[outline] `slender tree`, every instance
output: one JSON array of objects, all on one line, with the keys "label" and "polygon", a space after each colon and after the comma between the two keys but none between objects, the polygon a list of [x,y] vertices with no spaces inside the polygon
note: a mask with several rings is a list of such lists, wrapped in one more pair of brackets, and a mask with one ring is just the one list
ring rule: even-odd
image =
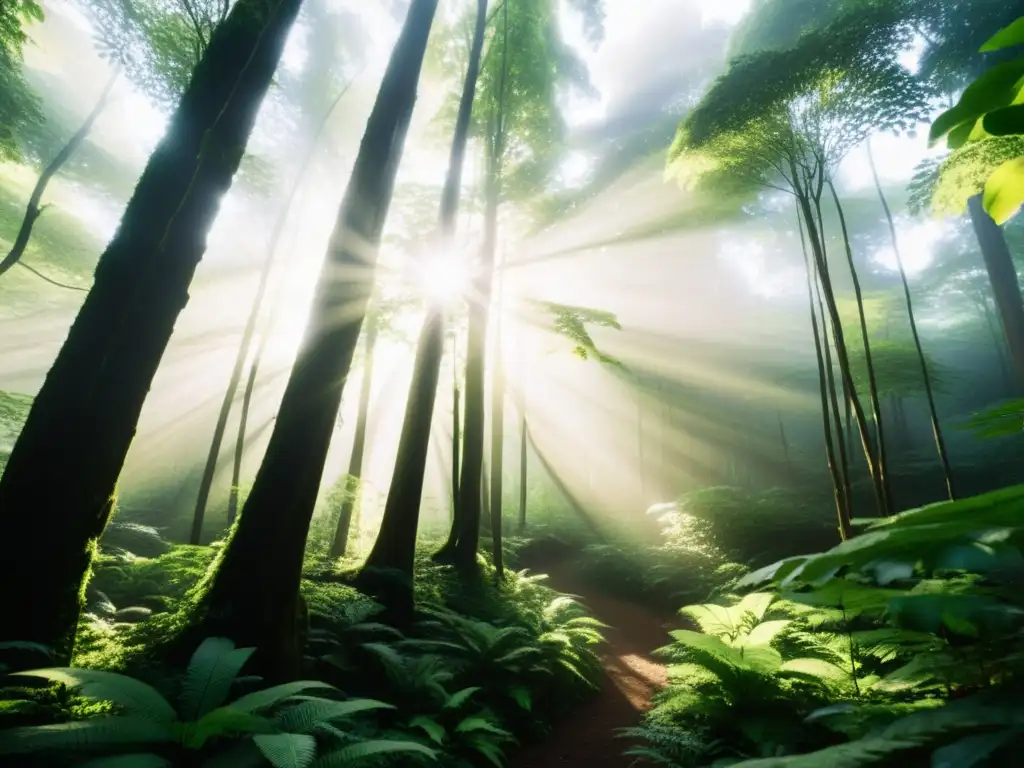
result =
[{"label": "slender tree", "polygon": [[120,74],[120,68],[115,68],[105,85],[96,103],[82,124],[42,171],[31,193],[23,220],[10,250],[0,262],[0,276],[19,262],[28,245],[35,222],[46,207],[41,205],[42,198],[50,181],[72,157],[88,136],[95,122],[106,107],[112,90]]},{"label": "slender tree", "polygon": [[378,249],[413,108],[426,47],[438,0],[413,0],[378,92],[338,215],[314,298],[310,321],[287,385],[267,451],[233,533],[197,604],[198,631],[221,634],[243,644],[257,647],[263,668],[273,678],[294,675],[300,660],[297,619],[303,553],[346,378],[351,365],[372,288]]},{"label": "slender tree", "polygon": [[[188,300],[188,286],[205,249],[207,232],[236,170],[300,4],[299,0],[239,0],[225,22],[216,30],[164,137],[147,164],[115,235],[97,265],[94,283],[35,401],[0,482],[0,522],[22,533],[18,546],[10,548],[8,563],[13,572],[38,573],[30,582],[5,580],[0,587],[8,612],[0,640],[29,640],[53,647],[61,661],[69,659],[79,612],[82,581],[90,566],[94,545],[113,509],[118,478],[149,388],[178,316]],[[60,478],[60,482],[38,483],[42,475]],[[50,564],[43,573],[32,565],[44,560]]]},{"label": "slender tree", "polygon": [[918,330],[913,305],[912,295],[903,262],[892,214],[879,179],[869,138],[866,145],[869,167],[886,219],[903,290],[911,333],[919,360],[935,445],[943,471],[948,497],[952,500],[956,499],[952,470],[937,412],[931,377]]},{"label": "slender tree", "polygon": [[[381,525],[375,544],[366,562],[366,569],[394,569],[404,575],[406,587],[397,591],[395,601],[399,609],[411,609],[411,583],[418,523],[431,431],[431,426],[444,351],[445,305],[436,299],[429,306],[417,350],[408,402],[399,443],[397,459]],[[443,254],[453,248],[464,164],[482,54],[487,14],[487,0],[478,0],[473,38],[454,131],[447,174],[438,218],[437,250]]]},{"label": "slender tree", "polygon": [[[308,143],[285,199],[281,204],[266,250],[260,273],[256,292],[247,318],[226,391],[221,405],[200,483],[189,542],[197,546],[201,541],[206,508],[215,477],[223,439],[226,432],[229,415],[234,402],[258,324],[279,244],[295,198],[317,149],[320,136],[332,112],[348,90],[350,84],[342,88],[325,113]],[[229,518],[229,525],[233,519],[233,513]]]}]

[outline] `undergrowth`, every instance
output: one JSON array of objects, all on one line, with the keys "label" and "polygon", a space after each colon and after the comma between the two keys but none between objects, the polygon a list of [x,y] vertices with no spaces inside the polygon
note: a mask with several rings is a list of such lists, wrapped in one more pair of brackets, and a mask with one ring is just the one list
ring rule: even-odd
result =
[{"label": "undergrowth", "polygon": [[737,584],[738,590],[761,589],[681,611],[699,624],[701,632],[679,630],[661,654],[670,664],[670,683],[641,725],[625,734],[642,742],[628,753],[664,766],[742,766],[746,768],[897,766],[904,768],[962,768],[1009,765],[1024,742],[1024,707],[1020,703],[1024,622],[1024,486],[924,508],[872,523],[862,534],[821,554],[786,559],[749,574]]}]

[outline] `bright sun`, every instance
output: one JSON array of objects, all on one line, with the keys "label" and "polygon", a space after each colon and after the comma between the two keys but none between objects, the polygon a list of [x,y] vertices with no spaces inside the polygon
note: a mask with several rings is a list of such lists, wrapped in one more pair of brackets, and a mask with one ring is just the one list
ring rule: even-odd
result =
[{"label": "bright sun", "polygon": [[468,261],[462,253],[445,253],[434,255],[424,260],[419,270],[419,280],[422,292],[430,301],[441,304],[448,304],[466,296],[471,286],[471,271]]}]

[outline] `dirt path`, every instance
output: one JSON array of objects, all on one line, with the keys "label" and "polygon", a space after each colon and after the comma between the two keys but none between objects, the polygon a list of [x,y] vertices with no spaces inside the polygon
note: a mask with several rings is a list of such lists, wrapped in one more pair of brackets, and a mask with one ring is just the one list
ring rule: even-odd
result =
[{"label": "dirt path", "polygon": [[665,666],[651,660],[650,652],[669,643],[667,632],[678,626],[643,607],[598,593],[568,576],[563,568],[545,569],[549,574],[548,584],[557,590],[580,596],[595,617],[611,627],[604,632],[608,641],[603,648],[602,660],[606,675],[600,694],[571,716],[558,724],[544,742],[528,746],[510,759],[510,768],[549,768],[571,766],[586,768],[628,768],[636,759],[621,755],[629,743],[615,736],[617,729],[636,725],[650,706],[651,696],[667,682]]}]

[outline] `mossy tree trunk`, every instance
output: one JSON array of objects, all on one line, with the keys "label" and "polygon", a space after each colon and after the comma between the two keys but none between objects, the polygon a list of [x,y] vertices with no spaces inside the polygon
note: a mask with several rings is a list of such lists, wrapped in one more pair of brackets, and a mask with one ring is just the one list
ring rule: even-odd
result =
[{"label": "mossy tree trunk", "polygon": [[504,417],[505,386],[503,365],[502,316],[503,280],[499,275],[499,282],[497,306],[497,318],[494,337],[491,409],[491,455],[490,468],[489,509],[492,544],[492,556],[498,580],[503,579],[504,571],[502,544],[503,479]]},{"label": "mossy tree trunk", "polygon": [[[198,632],[224,635],[240,645],[258,647],[258,664],[270,679],[288,678],[297,672],[301,656],[296,621],[305,544],[344,388],[372,290],[377,254],[413,109],[425,51],[438,0],[413,0],[380,86],[338,214],[314,298],[310,321],[287,385],[267,451],[232,536],[197,605]],[[353,271],[366,276],[353,280]]]},{"label": "mossy tree trunk", "polygon": [[93,285],[35,401],[0,482],[0,522],[6,530],[19,532],[18,543],[6,548],[4,565],[12,573],[32,573],[34,578],[0,580],[0,597],[6,609],[0,639],[31,641],[54,647],[59,664],[69,660],[80,608],[81,586],[91,562],[94,543],[102,532],[114,506],[117,479],[135,432],[142,407],[180,311],[187,304],[189,284],[206,248],[207,233],[240,162],[260,106],[283,51],[285,40],[300,6],[300,0],[240,0],[214,34],[172,118],[167,133],[150,158],[122,218],[120,227],[98,262]]},{"label": "mossy tree trunk", "polygon": [[[371,583],[371,570],[389,569],[399,572],[405,580],[386,595],[400,616],[409,615],[412,607],[412,583],[416,540],[432,423],[444,352],[445,307],[434,301],[429,307],[417,348],[410,391],[398,448],[398,453],[379,534],[364,567],[364,584]],[[465,157],[484,40],[488,0],[478,0],[475,29],[451,147],[449,164],[440,208],[437,242],[441,253],[453,247]]]},{"label": "mossy tree trunk", "polygon": [[520,408],[520,446],[519,479],[520,483],[519,498],[518,532],[521,536],[525,533],[527,525],[528,456],[528,425],[525,410]]}]

